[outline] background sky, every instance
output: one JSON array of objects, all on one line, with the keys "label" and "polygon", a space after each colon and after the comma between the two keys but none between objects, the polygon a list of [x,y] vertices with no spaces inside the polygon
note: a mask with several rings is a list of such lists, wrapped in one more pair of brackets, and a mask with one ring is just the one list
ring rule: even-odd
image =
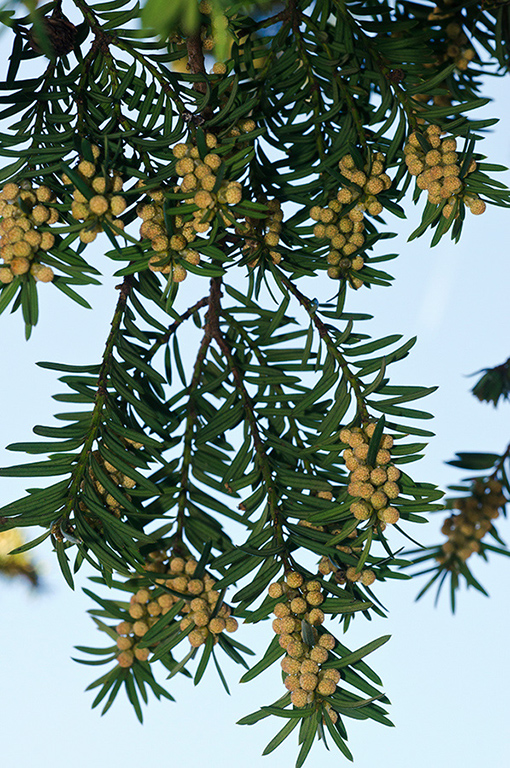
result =
[{"label": "background sky", "polygon": [[[249,684],[237,685],[242,669],[224,662],[233,696],[227,697],[213,668],[208,670],[198,690],[185,677],[173,678],[169,687],[177,703],[152,701],[140,726],[122,692],[105,718],[90,708],[94,693],[82,690],[103,671],[73,663],[73,645],[103,645],[103,638],[85,611],[93,606],[80,588],[87,585],[85,571],[73,593],[64,582],[49,547],[42,546],[35,554],[43,575],[43,588],[35,593],[22,583],[0,580],[0,722],[2,726],[2,758],[5,765],[87,768],[92,765],[134,768],[150,763],[218,767],[235,761],[268,768],[293,765],[298,750],[294,734],[270,756],[261,758],[261,750],[283,724],[274,718],[250,727],[234,725],[238,719],[284,693],[277,665]],[[413,600],[423,581],[387,582],[377,592],[390,611],[388,620],[357,618],[344,640],[352,650],[386,633],[393,639],[367,659],[383,680],[395,729],[369,722],[347,721],[350,747],[360,768],[427,768],[431,765],[476,768],[482,763],[503,767],[509,746],[506,691],[510,683],[507,653],[510,636],[508,585],[510,562],[495,555],[489,565],[476,562],[474,572],[491,594],[490,600],[472,591],[460,593],[457,615],[452,618],[445,598],[435,610],[429,594],[417,604]],[[392,366],[392,383],[439,385],[438,391],[421,403],[437,416],[430,428],[437,433],[422,461],[410,467],[414,478],[445,486],[462,478],[463,472],[443,464],[458,451],[503,451],[510,439],[507,404],[495,409],[476,400],[468,391],[475,382],[467,374],[503,362],[510,355],[508,283],[508,212],[491,207],[481,218],[468,215],[461,241],[457,247],[445,238],[432,250],[427,237],[405,243],[417,220],[390,222],[401,234],[388,244],[403,255],[388,266],[396,279],[393,287],[352,293],[349,307],[375,315],[369,330],[375,337],[397,332],[420,339],[408,358]],[[103,287],[83,289],[95,310],[80,309],[50,285],[40,285],[41,317],[29,343],[25,343],[21,316],[5,314],[0,320],[0,425],[0,466],[17,463],[20,455],[2,449],[11,442],[31,439],[32,425],[53,423],[50,416],[61,409],[50,397],[62,389],[54,372],[35,367],[36,360],[82,363],[99,361],[117,298],[109,266],[97,247],[93,262],[106,273]],[[510,164],[510,116],[506,102],[506,80],[488,80],[487,91],[496,100],[483,111],[484,115],[502,119],[478,148],[495,163]],[[261,654],[273,634],[268,623],[240,628],[235,637]],[[306,765],[325,767],[347,764],[334,747],[330,753],[316,743]],[[442,515],[434,515],[429,525],[408,530],[425,544],[439,541]],[[0,506],[22,494],[24,482],[3,477],[0,482]],[[321,302],[331,295],[331,281],[317,278],[311,289]],[[498,525],[502,538],[509,539],[508,522]],[[8,39],[2,37],[0,47],[5,52]]]}]

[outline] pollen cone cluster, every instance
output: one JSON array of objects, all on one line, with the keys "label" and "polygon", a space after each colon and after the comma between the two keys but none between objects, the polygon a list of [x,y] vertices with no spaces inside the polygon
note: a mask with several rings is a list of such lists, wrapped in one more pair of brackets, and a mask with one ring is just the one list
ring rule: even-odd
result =
[{"label": "pollen cone cluster", "polygon": [[[462,28],[462,15],[459,19],[460,23],[454,20],[450,21],[444,29],[445,34],[444,51],[436,56],[436,65],[455,63],[458,70],[464,71],[468,68],[469,64],[476,55],[474,50],[468,43],[468,39]],[[453,17],[456,13],[448,13],[436,6],[428,16],[428,20],[434,22],[440,21]]]},{"label": "pollen cone cluster", "polygon": [[174,146],[172,151],[176,160],[176,173],[181,179],[180,183],[175,187],[174,192],[183,193],[188,197],[187,202],[193,202],[197,208],[192,215],[190,225],[196,233],[206,233],[213,225],[214,218],[218,215],[225,226],[231,226],[235,224],[235,206],[242,201],[242,185],[235,181],[221,180],[221,176],[224,172],[224,162],[219,154],[214,151],[218,145],[218,141],[215,135],[208,132],[205,136],[205,141],[207,152],[201,156],[198,146],[193,143],[180,143]]},{"label": "pollen cone cluster", "polygon": [[165,202],[164,189],[148,190],[148,198],[137,206],[137,215],[142,221],[140,228],[140,237],[151,240],[151,250],[153,254],[149,259],[149,269],[154,272],[160,272],[171,276],[172,282],[181,282],[186,278],[187,274],[183,261],[197,266],[200,262],[200,254],[187,246],[197,238],[197,233],[193,227],[191,221],[185,221],[183,217],[179,215],[172,217],[172,233],[168,232],[164,209]]},{"label": "pollen cone cluster", "polygon": [[[80,233],[80,240],[85,243],[93,242],[99,233],[103,231],[105,222],[109,222],[118,229],[124,229],[124,222],[118,218],[125,210],[127,206],[125,198],[119,194],[123,188],[123,182],[121,176],[116,173],[102,173],[98,168],[100,153],[99,147],[92,145],[92,153],[95,163],[81,158],[76,171],[89,189],[89,194],[84,194],[77,188],[73,186],[71,211],[73,218],[84,223]],[[71,185],[73,181],[64,173],[61,180],[67,185]]]},{"label": "pollen cone cluster", "polygon": [[[256,252],[261,247],[268,250],[269,256],[274,264],[279,264],[281,260],[281,254],[273,249],[279,245],[283,218],[283,213],[280,202],[276,199],[263,201],[269,211],[266,219],[246,219],[246,223],[244,227],[239,227],[238,230],[241,235],[246,238],[243,247],[243,251],[248,254]],[[258,256],[249,262],[249,267],[254,268],[259,263],[260,257]],[[254,237],[258,239],[251,239]]]},{"label": "pollen cone cluster", "polygon": [[54,247],[55,237],[51,232],[47,231],[47,227],[57,222],[59,217],[56,209],[50,205],[55,202],[54,193],[46,186],[34,187],[30,181],[22,181],[19,185],[11,181],[4,185],[0,194],[0,232],[0,253],[3,263],[0,267],[0,283],[8,284],[17,276],[29,273],[38,281],[49,282],[54,278],[53,270],[39,262],[44,258],[44,252]]},{"label": "pollen cone cluster", "polygon": [[494,478],[486,482],[476,481],[473,486],[471,495],[454,500],[454,508],[460,511],[446,519],[442,527],[442,533],[449,538],[441,547],[442,553],[435,559],[449,570],[456,570],[460,561],[464,562],[470,557],[472,553],[480,551],[480,541],[492,527],[492,521],[499,517],[499,510],[508,502],[502,491],[502,484]]},{"label": "pollen cone cluster", "polygon": [[376,427],[373,422],[363,428],[341,429],[340,440],[349,446],[343,453],[344,462],[350,473],[349,477],[348,494],[355,499],[349,508],[354,517],[360,521],[371,519],[386,524],[395,524],[399,518],[399,511],[390,504],[396,500],[400,492],[398,481],[401,473],[391,462],[390,451],[393,445],[393,438],[386,434],[382,435],[373,466],[367,463],[370,442]]},{"label": "pollen cone cluster", "polygon": [[[133,489],[136,485],[136,481],[117,469],[109,462],[104,459],[98,450],[91,452],[95,460],[109,477],[114,484],[125,491]],[[110,493],[94,475],[92,468],[89,466],[89,477],[95,489],[105,508],[117,517],[121,517],[123,509],[121,502]],[[87,509],[85,503],[80,501],[80,508],[84,511]],[[125,493],[127,500],[131,500],[130,494]]]},{"label": "pollen cone cluster", "polygon": [[215,581],[207,572],[199,578],[194,578],[198,563],[193,557],[172,556],[165,552],[155,551],[149,557],[144,570],[158,574],[155,586],[143,587],[133,594],[128,611],[132,621],[123,621],[116,628],[118,636],[117,645],[119,649],[118,662],[121,666],[127,667],[132,665],[135,659],[146,660],[150,652],[148,648],[139,648],[138,644],[160,617],[166,615],[181,600],[185,601],[179,613],[182,617],[179,624],[181,631],[193,627],[187,636],[191,646],[196,648],[205,643],[209,635],[213,635],[213,642],[217,644],[219,635],[224,631],[231,633],[238,629],[238,621],[231,616],[231,608],[225,603],[218,604],[220,594],[214,589]]},{"label": "pollen cone cluster", "polygon": [[[305,581],[299,572],[288,572],[284,582],[273,582],[268,589],[269,597],[282,599],[272,609],[276,617],[273,622],[273,629],[279,637],[279,644],[287,652],[280,665],[285,675],[284,685],[291,693],[291,700],[295,707],[302,708],[335,694],[341,676],[337,669],[323,667],[330,657],[329,653],[336,645],[335,639],[332,635],[316,630],[324,622],[324,614],[320,607],[324,599],[319,580]],[[325,704],[334,723],[338,716],[329,704]]]},{"label": "pollen cone cluster", "polygon": [[[425,151],[416,133],[410,135],[404,148],[405,160],[409,173],[416,177],[417,186],[428,192],[428,201],[434,205],[443,205],[442,214],[447,218],[458,215],[458,204],[461,199],[470,209],[473,214],[478,215],[484,212],[486,208],[485,203],[476,196],[463,194],[464,184],[460,177],[461,167],[458,161],[457,145],[455,137],[446,137],[441,139],[442,132],[440,127],[436,125],[429,125],[422,135],[428,149]],[[476,162],[472,160],[466,173],[470,173],[476,170]]]},{"label": "pollen cone cluster", "polygon": [[[353,567],[341,567],[327,556],[323,556],[319,562],[318,570],[323,575],[327,575],[334,574],[335,581],[339,584],[344,584],[348,581],[360,581],[363,585],[368,586],[376,580],[376,574],[370,569],[364,569],[359,572]],[[343,543],[334,545],[337,550],[342,553],[356,556],[362,552],[363,546],[355,546],[352,540],[357,538],[359,534],[358,529],[353,529],[341,539]],[[316,525],[305,519],[298,521],[298,526],[309,528],[321,532],[327,532],[331,537],[345,533],[337,523],[332,525]],[[333,499],[333,493],[326,491],[320,491],[317,496],[332,501]]]},{"label": "pollen cone cluster", "polygon": [[[342,585],[348,582],[358,582],[365,586],[371,586],[376,580],[376,575],[374,571],[366,568],[359,570],[354,566],[340,568],[332,562],[330,558],[323,556],[320,561],[318,570],[321,574],[326,575],[333,573],[336,583]],[[362,552],[362,547],[351,547],[344,545],[336,545],[337,549],[347,554],[355,554]],[[354,538],[358,535],[354,533],[349,538]],[[336,532],[332,531],[333,535]],[[335,531],[339,533],[342,531]]]},{"label": "pollen cone cluster", "polygon": [[327,207],[313,206],[310,211],[311,219],[317,222],[313,230],[316,237],[330,240],[332,249],[326,258],[329,265],[328,276],[334,279],[348,278],[350,284],[357,289],[363,285],[363,280],[359,273],[363,268],[365,260],[359,251],[364,250],[365,241],[364,230],[364,218],[366,213],[375,217],[382,212],[383,206],[376,196],[391,188],[391,180],[385,171],[385,157],[380,153],[375,153],[370,163],[366,163],[360,170],[351,155],[344,156],[339,162],[340,173],[352,183],[339,189],[336,199],[329,201]]}]

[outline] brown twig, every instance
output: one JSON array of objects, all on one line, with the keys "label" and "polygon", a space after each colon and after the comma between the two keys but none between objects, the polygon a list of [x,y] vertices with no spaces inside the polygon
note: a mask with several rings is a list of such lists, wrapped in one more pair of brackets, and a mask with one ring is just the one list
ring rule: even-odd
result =
[{"label": "brown twig", "polygon": [[307,312],[316,328],[322,341],[325,343],[328,350],[339,364],[343,374],[350,385],[355,396],[357,404],[357,409],[363,422],[369,422],[370,418],[364,399],[359,380],[352,372],[349,367],[345,358],[341,353],[337,345],[331,337],[326,326],[317,315],[310,299],[304,295],[284,273],[280,271],[280,278],[285,285],[297,299]]},{"label": "brown twig", "polygon": [[167,331],[158,338],[153,344],[151,348],[147,351],[146,360],[151,360],[162,345],[168,342],[179,326],[193,315],[198,310],[208,305],[209,301],[209,297],[207,296],[201,299],[179,316],[179,319],[175,320],[169,327]]},{"label": "brown twig", "polygon": [[211,295],[210,308],[207,318],[207,324],[210,328],[211,336],[228,362],[235,386],[240,395],[261,472],[274,532],[274,537],[277,543],[282,546],[281,558],[286,570],[290,570],[291,566],[285,551],[285,542],[280,514],[278,507],[278,497],[274,482],[270,465],[255,413],[252,399],[246,389],[241,372],[236,363],[231,347],[220,328],[219,321],[221,309],[221,278],[211,278]]}]

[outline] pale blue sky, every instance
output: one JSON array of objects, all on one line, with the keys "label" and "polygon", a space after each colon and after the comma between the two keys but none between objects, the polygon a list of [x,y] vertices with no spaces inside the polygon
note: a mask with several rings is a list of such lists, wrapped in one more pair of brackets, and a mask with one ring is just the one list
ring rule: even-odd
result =
[{"label": "pale blue sky", "polygon": [[[282,723],[267,720],[249,728],[234,725],[240,717],[277,698],[283,690],[276,665],[250,684],[236,686],[241,670],[226,663],[233,696],[226,696],[213,669],[208,671],[198,690],[184,678],[170,681],[177,703],[151,702],[142,728],[122,695],[104,719],[89,709],[93,696],[82,692],[97,671],[70,661],[74,644],[99,645],[103,640],[85,611],[92,606],[79,589],[73,594],[64,583],[48,547],[37,552],[45,587],[39,594],[5,580],[0,583],[0,654],[2,757],[5,765],[74,768],[111,765],[132,768],[151,763],[219,768],[234,761],[269,768],[293,765],[297,751],[294,734],[274,754],[262,759],[260,752]],[[387,582],[377,592],[390,611],[388,620],[356,621],[344,640],[352,649],[382,634],[392,633],[392,640],[368,660],[383,679],[386,692],[393,703],[389,713],[397,727],[391,730],[370,722],[348,721],[350,744],[358,768],[429,768],[430,764],[478,768],[481,763],[504,767],[508,750],[506,690],[510,684],[507,650],[510,639],[508,584],[510,562],[494,556],[489,567],[476,563],[475,571],[492,596],[490,601],[473,592],[461,593],[457,617],[451,617],[445,600],[434,611],[430,596],[414,604],[419,582]],[[479,403],[468,393],[473,382],[466,374],[504,361],[510,355],[508,283],[508,212],[493,208],[480,218],[468,215],[461,244],[455,246],[445,238],[434,250],[428,247],[429,237],[405,244],[414,222],[396,222],[402,237],[388,243],[388,250],[401,250],[402,256],[388,266],[397,279],[394,287],[360,291],[352,297],[351,307],[375,314],[371,332],[378,336],[396,332],[420,337],[409,358],[393,366],[393,383],[440,385],[439,391],[422,403],[437,416],[431,427],[437,433],[424,460],[411,467],[415,478],[445,485],[459,480],[463,473],[442,464],[460,450],[502,451],[510,438],[508,404],[496,409]],[[80,309],[49,285],[40,285],[41,319],[28,345],[24,340],[20,315],[1,316],[0,348],[4,365],[0,381],[2,412],[1,444],[30,439],[34,423],[51,423],[51,414],[61,409],[50,397],[61,389],[55,373],[37,368],[34,361],[97,362],[101,353],[116,299],[113,280],[106,277],[104,287],[84,290],[95,312]],[[494,162],[510,164],[510,116],[505,105],[506,81],[491,80],[487,90],[499,99],[485,110],[486,116],[501,115],[501,122],[479,148]],[[261,653],[272,635],[269,623],[239,630],[237,638]],[[306,765],[324,768],[342,765],[343,757],[316,744]],[[409,531],[425,543],[439,540],[440,517],[434,517],[429,525]],[[2,478],[0,496],[2,505],[22,491],[21,482]],[[331,295],[331,282],[318,278],[311,289],[320,300]],[[14,464],[20,455],[1,450],[0,465]],[[500,533],[509,539],[508,523],[500,522]],[[105,263],[98,252],[97,264]]]}]

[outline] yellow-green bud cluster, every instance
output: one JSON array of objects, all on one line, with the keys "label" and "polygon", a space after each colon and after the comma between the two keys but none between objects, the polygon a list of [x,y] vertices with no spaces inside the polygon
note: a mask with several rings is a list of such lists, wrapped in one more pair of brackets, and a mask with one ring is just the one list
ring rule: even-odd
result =
[{"label": "yellow-green bud cluster", "polygon": [[[95,460],[109,476],[112,481],[118,486],[126,491],[133,489],[136,485],[136,481],[117,469],[109,462],[102,457],[99,450],[95,450],[92,454]],[[96,479],[90,466],[88,472],[97,493],[103,502],[105,508],[117,517],[121,516],[123,510],[122,505],[112,494],[107,491],[97,478]],[[131,499],[128,493],[125,493],[127,500]],[[81,501],[79,505],[86,509],[84,504]]]},{"label": "yellow-green bud cluster", "polygon": [[[166,585],[183,595],[187,595],[189,602],[182,608],[182,613],[186,614],[179,624],[182,631],[193,625],[194,627],[187,637],[192,647],[198,647],[204,643],[211,633],[214,643],[218,642],[218,637],[223,631],[232,632],[236,631],[238,627],[238,621],[231,616],[231,608],[226,604],[217,605],[220,596],[219,592],[214,589],[215,581],[207,572],[200,578],[193,578],[198,563],[192,559],[182,564],[182,558],[175,559],[170,563],[176,576],[166,581]],[[182,567],[182,571],[175,570]]]},{"label": "yellow-green bud cluster", "polygon": [[0,253],[3,263],[0,267],[0,283],[8,284],[17,276],[29,273],[39,282],[49,282],[53,280],[54,274],[51,268],[40,263],[40,258],[45,258],[41,252],[47,251],[54,246],[55,238],[50,231],[40,231],[39,227],[46,227],[57,222],[59,217],[56,209],[50,205],[56,201],[53,192],[46,186],[33,187],[30,181],[23,181],[19,184],[12,182],[5,183],[0,194]]},{"label": "yellow-green bud cluster", "polygon": [[228,137],[233,138],[240,138],[244,132],[244,134],[253,132],[256,128],[256,124],[254,120],[250,118],[241,120],[234,125],[228,132]]},{"label": "yellow-green bud cluster", "polygon": [[[323,575],[329,575],[333,573],[337,583],[344,584],[348,581],[361,581],[362,585],[369,586],[377,579],[375,573],[370,569],[364,569],[359,572],[354,568],[350,567],[346,569],[338,566],[328,556],[323,556],[320,560],[318,568],[319,572]],[[358,537],[358,531],[355,529],[349,532],[343,540],[344,543],[334,545],[337,550],[345,554],[356,554],[361,553],[363,546],[349,546],[346,542]],[[301,519],[298,523],[300,526],[327,533],[333,536],[343,533],[342,529],[337,526],[327,525],[329,526],[316,525],[305,519]],[[319,491],[317,496],[329,501],[333,501],[333,494],[329,491]],[[379,522],[380,527],[386,526],[383,522]]]},{"label": "yellow-green bud cluster", "polygon": [[[419,188],[427,191],[429,202],[434,205],[443,205],[442,213],[447,219],[452,215],[457,215],[457,201],[462,199],[474,215],[478,215],[484,212],[486,208],[486,204],[475,195],[463,195],[464,184],[460,177],[461,168],[458,159],[456,139],[452,136],[441,139],[442,132],[440,127],[436,125],[429,125],[425,130],[423,135],[430,149],[424,151],[415,131],[410,135],[404,148],[405,160],[409,173],[416,177],[416,183]],[[472,160],[467,171],[468,174],[476,170],[476,162]]]},{"label": "yellow-green bud cluster", "polygon": [[[359,571],[353,565],[346,568],[341,568],[334,564],[330,558],[323,556],[319,563],[318,570],[323,575],[327,575],[334,574],[335,581],[339,584],[344,584],[348,582],[359,582],[365,586],[371,586],[376,580],[376,575],[374,571],[370,569],[363,569]],[[352,547],[344,545],[336,545],[336,549],[347,554],[355,554],[362,551],[362,547]],[[356,538],[358,533],[354,530],[347,538]],[[340,533],[340,530],[332,530],[331,534]]]},{"label": "yellow-green bud cluster", "polygon": [[480,541],[490,529],[493,521],[499,517],[499,509],[505,505],[507,500],[502,491],[502,484],[494,478],[486,482],[474,481],[471,496],[455,499],[454,508],[459,510],[458,514],[453,514],[446,519],[442,527],[442,533],[449,538],[442,546],[442,553],[435,559],[449,570],[458,570],[459,561],[464,562],[470,557],[472,553],[480,551]]},{"label": "yellow-green bud cluster", "polygon": [[153,254],[149,259],[148,265],[150,270],[171,276],[172,282],[182,282],[187,276],[186,268],[181,260],[197,266],[200,262],[199,252],[187,246],[196,239],[197,233],[190,222],[179,215],[173,216],[173,228],[174,232],[171,236],[167,229],[164,212],[164,192],[161,188],[147,192],[150,200],[140,203],[137,207],[137,215],[142,221],[140,228],[140,237],[150,239]]},{"label": "yellow-green bud cluster", "polygon": [[[436,56],[436,61],[437,65],[454,63],[458,70],[465,71],[470,63],[476,55],[474,49],[468,45],[468,39],[462,29],[462,24],[455,21],[451,21],[445,26],[446,39],[444,52]],[[452,13],[444,13],[437,5],[428,17],[428,21],[437,21],[449,18],[455,15]],[[463,17],[458,17],[461,22]]]},{"label": "yellow-green bud cluster", "polygon": [[395,524],[399,518],[399,511],[390,504],[399,497],[400,490],[397,482],[400,477],[400,471],[392,464],[390,451],[393,445],[393,438],[385,433],[382,436],[373,466],[367,464],[370,441],[377,426],[372,422],[363,428],[341,429],[340,440],[349,446],[343,453],[344,462],[349,472],[348,494],[355,499],[351,504],[350,511],[357,520],[377,519],[384,524]]},{"label": "yellow-green bud cluster", "polygon": [[214,37],[210,33],[210,27],[209,30],[206,26],[202,26],[200,35],[202,43],[202,48],[204,52],[210,52],[214,49],[215,45],[215,41]]},{"label": "yellow-green bud cluster", "polygon": [[[162,550],[150,553],[144,567],[146,571],[158,574],[154,586],[142,587],[131,598],[128,611],[131,618],[131,622],[123,621],[115,628],[119,637],[117,641],[119,652],[117,659],[120,665],[127,667],[132,665],[135,659],[146,660],[150,653],[149,648],[137,648],[137,644],[157,622],[161,617],[166,615],[182,598],[186,601],[180,613],[183,617],[180,623],[181,630],[194,627],[187,637],[192,647],[198,647],[204,643],[209,635],[213,635],[213,642],[217,644],[219,635],[224,631],[231,633],[237,630],[239,622],[231,615],[231,608],[225,602],[217,606],[220,595],[214,588],[215,580],[205,572],[200,579],[194,577],[198,564],[193,557],[172,556]],[[159,586],[169,588],[172,592],[162,591]]]},{"label": "yellow-green bud cluster", "polygon": [[[105,221],[110,222],[118,229],[124,229],[124,222],[118,217],[126,210],[127,202],[122,195],[123,183],[121,176],[114,172],[106,174],[98,172],[97,163],[100,156],[100,149],[94,144],[91,151],[96,162],[81,159],[77,166],[76,171],[90,190],[90,195],[86,196],[77,188],[73,186],[71,212],[74,219],[82,221],[84,225],[80,232],[80,240],[85,243],[93,242],[99,233],[103,231],[103,225]],[[71,179],[64,173],[61,180],[66,184],[72,184]]]},{"label": "yellow-green bud cluster", "polygon": [[[202,159],[197,146],[190,142],[174,145],[172,152],[177,159],[176,166],[176,174],[183,178],[174,191],[183,193],[189,196],[198,209],[193,214],[192,229],[198,233],[206,233],[212,226],[213,220],[218,213],[226,226],[232,226],[232,216],[236,211],[230,209],[242,201],[242,185],[238,182],[225,180],[221,182],[217,189],[217,175],[223,165],[223,161],[218,153],[211,151]],[[215,149],[217,145],[217,138],[212,133],[207,133],[205,139],[207,147],[211,150]]]},{"label": "yellow-green bud cluster", "polygon": [[[284,685],[291,693],[291,700],[295,707],[302,708],[334,694],[341,676],[337,669],[323,669],[323,665],[329,660],[329,653],[336,645],[335,637],[328,634],[320,634],[315,628],[324,622],[324,614],[320,607],[324,599],[320,582],[316,580],[305,581],[299,572],[288,572],[284,581],[274,582],[268,587],[268,595],[273,598],[283,598],[274,607],[273,612],[276,617],[273,622],[273,629],[278,636],[280,646],[287,651],[280,665],[285,674]],[[314,640],[312,646],[305,642],[302,627],[303,620],[310,625]],[[335,722],[338,714],[328,708],[331,719]]]},{"label": "yellow-green bud cluster", "polygon": [[[276,198],[264,202],[268,210],[268,216],[264,219],[247,219],[246,223],[243,227],[239,227],[239,233],[246,239],[242,249],[248,253],[253,253],[258,249],[262,241],[263,245],[268,249],[270,258],[274,264],[279,264],[281,260],[281,254],[277,251],[273,250],[279,244],[283,218],[283,213],[280,202]],[[254,268],[260,262],[258,257],[249,262],[249,267]],[[258,238],[257,240],[251,239],[255,234]]]},{"label": "yellow-green bud cluster", "polygon": [[311,219],[318,222],[314,228],[314,235],[319,238],[326,238],[330,240],[332,249],[326,257],[329,265],[328,276],[334,279],[340,279],[347,274],[351,285],[357,289],[363,285],[363,281],[359,273],[365,263],[362,255],[357,252],[363,249],[365,243],[364,222],[365,213],[375,216],[380,214],[384,208],[376,196],[391,187],[391,180],[385,171],[385,157],[380,153],[375,153],[370,163],[366,162],[362,170],[358,169],[352,156],[347,154],[339,162],[340,173],[353,184],[340,188],[335,199],[330,200],[327,207],[313,206],[310,211]]}]

